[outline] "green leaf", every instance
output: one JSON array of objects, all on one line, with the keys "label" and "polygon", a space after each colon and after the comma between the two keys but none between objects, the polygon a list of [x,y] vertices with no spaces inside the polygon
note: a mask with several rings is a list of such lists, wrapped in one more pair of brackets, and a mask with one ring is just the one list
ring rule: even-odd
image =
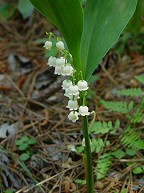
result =
[{"label": "green leaf", "polygon": [[4,192],[7,193],[12,193],[15,192],[11,189],[8,189]]},{"label": "green leaf", "polygon": [[36,143],[36,140],[34,138],[30,138],[28,142],[26,142],[30,145],[32,145]]},{"label": "green leaf", "polygon": [[30,2],[28,1],[30,0],[19,0],[18,5],[19,12],[22,14],[23,19],[27,19],[28,18],[32,15],[34,8]]},{"label": "green leaf", "polygon": [[78,151],[76,152],[80,154],[83,153],[84,149],[84,147],[83,146],[79,146],[75,149]]},{"label": "green leaf", "polygon": [[19,0],[18,5],[18,9],[19,11],[22,15],[23,19],[27,19],[28,18],[32,15],[34,8],[32,5],[29,1],[30,0]]},{"label": "green leaf", "polygon": [[124,96],[128,96],[133,97],[134,96],[138,97],[142,95],[143,91],[142,92],[141,88],[137,87],[139,88],[133,88],[125,89],[117,91],[115,91],[116,94]]},{"label": "green leaf", "polygon": [[140,174],[144,172],[144,169],[142,167],[138,166],[134,168],[133,171],[134,174]]},{"label": "green leaf", "polygon": [[25,150],[30,146],[26,143],[25,144],[21,144],[19,147],[19,151],[20,149],[21,151]]},{"label": "green leaf", "polygon": [[87,0],[80,0],[80,1],[84,6]]},{"label": "green leaf", "polygon": [[144,76],[140,75],[138,75],[134,77],[141,83],[144,84]]},{"label": "green leaf", "polygon": [[128,103],[120,101],[109,101],[101,100],[101,101],[105,108],[110,110],[111,111],[125,113],[131,112],[130,111],[133,109],[134,103],[132,100],[128,105]]},{"label": "green leaf", "polygon": [[126,29],[128,31],[131,33],[136,34],[136,35],[139,34],[144,23],[143,19],[144,13],[144,0],[139,0],[137,5],[136,10],[133,16],[127,26]]},{"label": "green leaf", "polygon": [[115,123],[115,129],[119,129],[120,125],[120,120],[118,118]]},{"label": "green leaf", "polygon": [[136,155],[137,151],[134,149],[130,149],[126,148],[126,154],[130,156],[132,156]]},{"label": "green leaf", "polygon": [[118,159],[119,159],[125,156],[126,154],[123,150],[119,149],[115,151],[111,154]]},{"label": "green leaf", "polygon": [[0,6],[0,20],[8,19],[12,17],[15,11],[16,7],[13,5],[9,3],[4,4],[6,5]]},{"label": "green leaf", "polygon": [[23,137],[20,139],[16,141],[16,145],[19,145],[17,146],[24,144],[22,143],[28,142],[29,138],[26,136],[24,137]]},{"label": "green leaf", "polygon": [[73,57],[74,65],[74,66],[78,71],[82,70],[81,58],[80,47],[82,34],[83,28],[83,13],[82,6],[79,0],[41,0],[43,1],[37,0],[30,0],[31,3],[46,17],[60,30],[64,37],[67,43],[69,50]]},{"label": "green leaf", "polygon": [[122,189],[120,193],[127,193],[127,189],[125,187],[123,190]]},{"label": "green leaf", "polygon": [[101,156],[99,158],[97,162],[97,165],[94,172],[96,174],[97,180],[99,180],[105,177],[110,167],[112,162],[111,159],[111,155],[106,153]]},{"label": "green leaf", "polygon": [[75,183],[83,185],[86,185],[86,180],[78,179],[73,180],[75,181]]},{"label": "green leaf", "polygon": [[21,161],[25,161],[29,159],[30,157],[30,155],[26,153],[24,153],[20,155],[20,159]]},{"label": "green leaf", "polygon": [[85,79],[89,79],[89,78],[101,61],[102,59],[112,46],[115,44],[123,30],[126,25],[133,14],[136,7],[137,1],[138,0],[102,0],[104,1],[98,0],[89,0],[86,4],[84,18],[84,30],[82,38],[81,51],[83,66],[83,74]]}]

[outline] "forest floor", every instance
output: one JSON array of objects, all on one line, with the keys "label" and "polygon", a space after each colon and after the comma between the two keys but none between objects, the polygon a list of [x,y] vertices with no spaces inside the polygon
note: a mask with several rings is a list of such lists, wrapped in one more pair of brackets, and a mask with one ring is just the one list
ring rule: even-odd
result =
[{"label": "forest floor", "polygon": [[[81,145],[82,137],[81,122],[72,123],[67,119],[68,111],[66,107],[67,100],[63,95],[61,87],[62,78],[53,75],[53,70],[46,65],[47,63],[43,46],[46,35],[45,31],[52,31],[57,34],[60,33],[39,14],[35,12],[28,20],[23,20],[19,14],[15,15],[11,20],[0,21],[0,116],[0,193],[14,192],[19,193],[68,193],[72,192],[79,193],[86,193],[86,186],[77,184],[74,179],[84,179],[84,166],[82,156],[69,150],[70,145],[76,146]],[[129,50],[122,55],[113,49],[107,54],[94,76],[95,81],[91,85],[91,94],[89,98],[90,109],[97,112],[96,121],[114,121],[118,119],[122,122],[120,130],[122,133],[127,124],[125,114],[119,113],[112,113],[104,108],[99,102],[100,99],[109,100],[121,100],[114,94],[114,91],[126,88],[137,88],[140,84],[135,78],[136,75],[144,75],[144,56],[136,50]],[[144,193],[144,174],[134,175],[132,171],[133,167],[126,166],[126,162],[132,158],[126,159],[113,159],[107,176],[95,183],[96,189],[98,193]],[[108,148],[113,149],[117,141],[120,132],[113,136],[107,134],[102,136],[104,140],[109,139],[111,144]],[[93,164],[95,166],[99,156],[103,154],[103,150],[97,154],[93,154]],[[139,161],[144,158],[142,156],[143,151],[137,151]],[[25,157],[26,161],[21,161],[20,157],[23,152]],[[20,143],[24,143],[24,147],[19,149]],[[19,143],[17,141],[21,139]]]}]

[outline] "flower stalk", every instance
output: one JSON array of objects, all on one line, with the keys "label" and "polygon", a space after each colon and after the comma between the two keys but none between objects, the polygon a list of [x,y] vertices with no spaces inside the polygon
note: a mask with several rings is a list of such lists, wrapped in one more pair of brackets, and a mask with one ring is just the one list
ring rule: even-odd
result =
[{"label": "flower stalk", "polygon": [[[87,116],[91,114],[89,110],[88,106],[86,106],[86,99],[87,91],[89,88],[87,81],[83,79],[82,71],[78,72],[74,67],[74,62],[71,54],[66,50],[63,42],[58,38],[56,43],[57,53],[58,54],[53,57],[52,55],[48,60],[48,64],[50,67],[54,67],[54,73],[59,75],[66,76],[66,78],[62,83],[62,88],[65,92],[64,95],[69,99],[66,107],[71,111],[68,115],[68,119],[72,121],[72,122],[76,122],[79,118],[81,115],[82,119],[82,125],[84,140],[84,153],[83,157],[84,159],[85,169],[87,188],[87,193],[94,193],[94,181],[92,165],[92,158],[90,140],[90,136],[88,125],[88,118]],[[45,49],[50,50],[53,45],[49,38],[49,41],[46,41],[45,46],[44,44]]]},{"label": "flower stalk", "polygon": [[94,179],[93,175],[92,162],[92,156],[91,151],[90,140],[88,128],[88,120],[87,116],[83,116],[85,117],[82,117],[82,126],[84,138],[85,142],[84,155],[83,157],[85,166],[86,177],[87,191],[89,193],[94,193]]}]

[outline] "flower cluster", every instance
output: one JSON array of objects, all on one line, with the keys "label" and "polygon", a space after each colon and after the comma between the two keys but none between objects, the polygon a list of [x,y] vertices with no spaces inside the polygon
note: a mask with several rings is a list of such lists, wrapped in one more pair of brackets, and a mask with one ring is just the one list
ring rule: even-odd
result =
[{"label": "flower cluster", "polygon": [[[65,92],[64,95],[69,99],[66,107],[70,110],[68,117],[72,122],[76,122],[79,118],[79,115],[84,116],[88,115],[90,114],[87,106],[83,105],[84,106],[79,106],[78,102],[82,95],[83,94],[88,90],[88,85],[87,81],[83,80],[76,80],[75,78],[75,74],[76,70],[73,68],[72,63],[72,57],[70,53],[66,50],[63,42],[59,40],[58,40],[56,44],[56,49],[57,47],[58,54],[56,54],[60,57],[51,56],[48,60],[48,65],[55,68],[54,73],[55,74],[64,76],[68,77],[62,82],[62,88]],[[51,41],[50,40],[45,42],[44,48],[48,50],[51,50],[52,46],[53,46]]]}]

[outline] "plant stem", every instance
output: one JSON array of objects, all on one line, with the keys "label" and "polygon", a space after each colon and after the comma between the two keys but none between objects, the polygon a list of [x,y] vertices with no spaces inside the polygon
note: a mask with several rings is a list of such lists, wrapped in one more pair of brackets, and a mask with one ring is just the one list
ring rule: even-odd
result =
[{"label": "plant stem", "polygon": [[85,147],[84,160],[86,175],[87,191],[87,193],[94,193],[94,179],[93,175],[92,162],[92,156],[91,152],[90,141],[88,129],[88,120],[87,116],[84,116],[82,119],[82,125],[83,131],[85,142]]}]

